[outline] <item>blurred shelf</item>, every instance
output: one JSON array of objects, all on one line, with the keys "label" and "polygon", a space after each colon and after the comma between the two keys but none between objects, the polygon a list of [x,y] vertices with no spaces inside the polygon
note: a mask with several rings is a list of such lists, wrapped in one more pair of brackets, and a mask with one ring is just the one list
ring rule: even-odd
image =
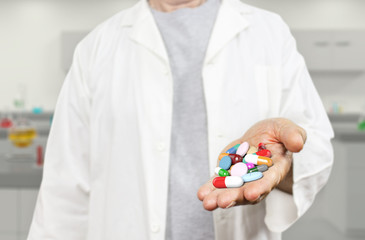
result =
[{"label": "blurred shelf", "polygon": [[[50,129],[51,123],[51,119],[53,115],[53,112],[47,112],[39,114],[35,114],[28,112],[24,113],[23,114],[22,112],[21,117],[27,119],[32,122],[37,131],[37,135],[41,137],[48,137]],[[8,129],[0,128],[0,140],[5,139],[7,138],[8,134]],[[17,113],[12,112],[10,113],[9,113],[12,119],[18,119],[20,115],[21,114]],[[2,116],[1,112],[0,116]]]},{"label": "blurred shelf", "polygon": [[26,148],[22,149],[14,147],[8,140],[0,140],[0,188],[39,188],[41,182],[43,169],[36,165],[36,152],[37,146],[41,145],[43,148],[43,154],[46,144],[47,138],[37,138],[32,145]]},{"label": "blurred shelf", "polygon": [[328,115],[335,133],[335,138],[340,140],[347,141],[365,141],[365,131],[358,130],[358,122],[360,115],[358,114],[353,113],[351,114],[330,114]]}]

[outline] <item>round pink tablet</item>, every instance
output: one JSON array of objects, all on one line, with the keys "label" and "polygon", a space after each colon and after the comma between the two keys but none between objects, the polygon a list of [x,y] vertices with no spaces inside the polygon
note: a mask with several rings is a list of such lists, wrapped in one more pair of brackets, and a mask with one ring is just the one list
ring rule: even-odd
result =
[{"label": "round pink tablet", "polygon": [[236,152],[236,154],[241,155],[239,156],[244,156],[247,152],[250,146],[248,142],[243,142],[238,148]]},{"label": "round pink tablet", "polygon": [[246,165],[248,169],[248,170],[255,167],[256,166],[252,163],[246,163]]},{"label": "round pink tablet", "polygon": [[239,162],[241,163],[238,163],[232,166],[231,171],[231,176],[242,176],[246,174],[248,170],[247,166],[243,162]]}]

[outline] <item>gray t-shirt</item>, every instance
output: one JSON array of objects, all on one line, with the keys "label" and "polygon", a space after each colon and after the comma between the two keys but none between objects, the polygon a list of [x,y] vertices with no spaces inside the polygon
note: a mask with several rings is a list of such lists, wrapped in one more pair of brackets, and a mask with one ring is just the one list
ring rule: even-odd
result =
[{"label": "gray t-shirt", "polygon": [[201,202],[197,198],[197,192],[200,186],[210,178],[208,154],[207,118],[202,78],[202,68],[208,44],[220,4],[220,0],[210,0],[195,8],[183,8],[169,13],[161,12],[151,9],[165,44],[169,58],[173,80],[173,112],[170,156],[168,201],[166,235],[166,239],[179,240],[203,239],[205,240],[214,239],[213,213],[204,210]]}]

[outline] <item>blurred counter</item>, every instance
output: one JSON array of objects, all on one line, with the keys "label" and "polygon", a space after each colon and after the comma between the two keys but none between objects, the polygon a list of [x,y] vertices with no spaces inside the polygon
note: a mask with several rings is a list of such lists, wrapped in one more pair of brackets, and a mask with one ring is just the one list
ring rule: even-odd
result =
[{"label": "blurred counter", "polygon": [[358,114],[329,114],[329,118],[332,124],[335,134],[335,139],[337,139],[345,141],[365,141],[365,131],[362,131],[358,130],[358,122],[360,115]]},{"label": "blurred counter", "polygon": [[[50,120],[52,116],[52,113],[34,114],[26,113],[21,116],[31,121],[37,132],[37,137],[33,140],[33,144],[31,146],[24,148],[16,148],[8,139],[8,129],[0,129],[0,188],[31,188],[38,189],[40,185],[42,177],[42,166],[37,166],[37,149],[40,145],[42,149],[42,154],[44,158],[44,151],[45,153],[47,139],[50,128]],[[11,115],[15,118],[19,117],[15,114]]]},{"label": "blurred counter", "polygon": [[37,146],[41,145],[44,150],[45,148],[47,138],[38,138],[31,146],[25,149],[19,149],[13,146],[11,142],[5,139],[0,139],[0,188],[39,188],[41,182],[42,176],[42,167],[36,165],[36,150]]}]

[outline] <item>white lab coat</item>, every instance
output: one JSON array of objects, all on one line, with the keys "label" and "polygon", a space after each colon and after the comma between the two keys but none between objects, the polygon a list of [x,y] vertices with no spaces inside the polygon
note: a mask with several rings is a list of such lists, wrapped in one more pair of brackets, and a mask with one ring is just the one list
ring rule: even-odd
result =
[{"label": "white lab coat", "polygon": [[[79,44],[75,52],[74,61],[60,94],[47,147],[43,180],[28,240],[53,239],[66,240],[164,239],[167,200],[169,159],[173,97],[173,82],[164,45],[146,1],[142,0],[133,7],[121,12],[100,25]],[[212,173],[219,153],[228,143],[241,136],[251,125],[260,120],[272,117],[285,117],[300,125],[307,131],[308,139],[303,152],[294,155],[294,179],[293,196],[275,189],[263,202],[254,206],[242,206],[214,212],[216,239],[247,239],[251,240],[280,239],[282,231],[286,229],[308,209],[316,194],[328,179],[333,159],[330,140],[334,135],[321,102],[308,74],[303,58],[297,53],[295,42],[286,25],[278,15],[243,4],[237,0],[223,0],[208,48],[202,72],[207,109],[210,163],[209,168]]]}]

